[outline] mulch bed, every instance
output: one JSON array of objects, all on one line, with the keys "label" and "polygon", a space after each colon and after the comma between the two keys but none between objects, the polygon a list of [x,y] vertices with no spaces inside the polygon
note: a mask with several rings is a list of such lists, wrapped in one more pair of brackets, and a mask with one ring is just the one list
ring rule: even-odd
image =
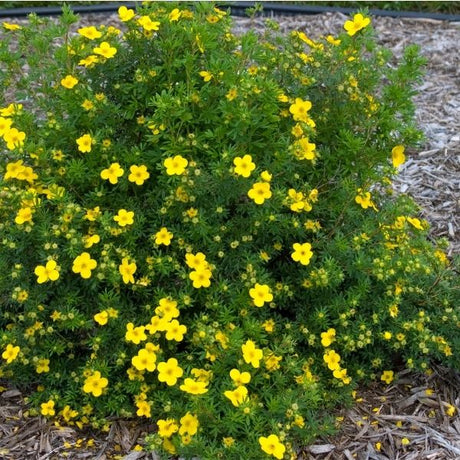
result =
[{"label": "mulch bed", "polygon": [[[460,55],[457,50],[460,39],[460,24],[423,19],[372,18],[380,43],[391,48],[397,57],[401,56],[403,47],[411,43],[419,44],[423,55],[428,59],[426,74],[415,100],[417,107],[417,119],[426,136],[426,141],[419,151],[411,153],[395,182],[395,192],[410,194],[421,207],[420,214],[430,222],[432,238],[445,237],[449,242],[448,256],[460,253],[460,116]],[[336,436],[319,440],[299,453],[300,460],[431,460],[460,459],[460,375],[441,367],[435,367],[430,375],[403,371],[390,386],[379,382],[357,391],[355,407],[337,414],[341,429]],[[29,417],[20,391],[11,388],[0,393],[0,460],[53,459],[158,459],[155,454],[138,450],[146,433],[153,432],[154,426],[138,421],[114,420],[108,433],[96,433],[58,426],[42,417]],[[312,37],[340,32],[346,17],[338,12],[313,16],[277,17],[282,30],[303,30]],[[77,26],[93,25],[101,23],[119,25],[117,16],[85,15]],[[265,20],[236,18],[235,31],[244,31],[249,25],[261,29]],[[22,20],[9,20],[18,23]]]}]

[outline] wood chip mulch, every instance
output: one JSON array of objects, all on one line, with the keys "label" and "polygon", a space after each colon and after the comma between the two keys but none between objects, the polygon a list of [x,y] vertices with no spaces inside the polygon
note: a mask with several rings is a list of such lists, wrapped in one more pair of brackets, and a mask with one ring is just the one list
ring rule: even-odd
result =
[{"label": "wood chip mulch", "polygon": [[[417,119],[426,136],[426,142],[418,152],[412,152],[395,182],[395,191],[412,195],[421,208],[420,214],[430,222],[432,237],[446,237],[449,242],[448,256],[460,253],[460,58],[458,50],[460,39],[460,24],[432,20],[373,18],[373,23],[381,43],[391,48],[398,57],[408,43],[419,43],[428,62],[424,80],[415,99],[417,107]],[[435,367],[431,375],[403,371],[391,385],[377,383],[357,391],[355,407],[339,413],[340,431],[336,436],[317,440],[315,444],[304,448],[299,454],[299,460],[431,460],[460,459],[460,375],[441,367]],[[0,394],[0,460],[111,459],[135,460],[140,458],[158,460],[156,454],[139,451],[145,434],[154,431],[153,425],[127,420],[114,420],[108,433],[96,433],[56,425],[42,417],[29,417],[22,395],[17,389],[10,388]],[[319,34],[337,34],[347,18],[338,12],[312,16],[278,17],[282,30],[302,29],[313,38]],[[86,15],[77,26],[103,23],[118,25],[117,16]],[[250,26],[263,27],[263,19],[250,20],[237,18],[235,28],[241,30]]]},{"label": "wood chip mulch", "polygon": [[[390,385],[378,382],[358,390],[355,397],[356,404],[350,409],[337,412],[338,435],[316,440],[314,445],[303,448],[299,453],[298,460],[435,460],[460,459],[460,374],[436,365],[430,373],[423,374],[406,371],[401,372]],[[140,450],[145,435],[155,431],[154,425],[130,420],[115,420],[111,423],[109,433],[95,432],[57,425],[43,417],[29,417],[21,392],[15,389],[9,389],[0,394],[0,460],[45,460],[70,459],[115,460],[158,459],[157,454]]]}]

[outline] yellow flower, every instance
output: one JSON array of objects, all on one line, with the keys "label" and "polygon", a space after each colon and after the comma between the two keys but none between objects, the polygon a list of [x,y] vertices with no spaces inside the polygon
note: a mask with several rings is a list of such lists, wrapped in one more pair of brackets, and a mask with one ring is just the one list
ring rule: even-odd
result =
[{"label": "yellow flower", "polygon": [[206,258],[205,254],[199,252],[195,254],[189,253],[187,253],[185,257],[187,266],[192,269],[197,270],[202,270],[207,268],[209,263],[205,260]]},{"label": "yellow flower", "polygon": [[13,31],[21,29],[22,27],[19,25],[6,22],[3,22],[2,24],[5,29],[8,30]]},{"label": "yellow flower", "polygon": [[61,85],[66,88],[68,89],[72,89],[74,86],[78,84],[79,80],[71,75],[67,75],[66,77],[61,80]]},{"label": "yellow flower", "polygon": [[208,269],[198,269],[200,270],[196,270],[189,273],[189,277],[192,281],[193,287],[198,289],[203,287],[205,288],[209,287],[211,283],[210,279],[212,276],[212,272]]},{"label": "yellow flower", "polygon": [[352,21],[349,20],[345,22],[344,27],[345,30],[347,31],[348,35],[352,36],[354,35],[360,30],[368,26],[371,22],[370,18],[366,17],[365,18],[362,14],[358,13],[359,14],[355,14]]},{"label": "yellow flower", "polygon": [[415,218],[407,217],[407,221],[414,227],[419,230],[424,230],[424,228],[422,225],[421,221],[417,218]]},{"label": "yellow flower", "polygon": [[[12,121],[12,120],[8,118],[0,117],[0,136],[2,136],[8,131],[11,129]],[[22,160],[20,160],[19,161],[22,165]]]},{"label": "yellow flower", "polygon": [[95,221],[101,214],[100,207],[98,206],[92,209],[87,209],[85,214],[84,219],[91,221]]},{"label": "yellow flower", "polygon": [[295,261],[300,263],[305,266],[308,265],[313,254],[311,250],[311,244],[309,243],[294,243],[293,246],[294,251],[291,255],[292,259]]},{"label": "yellow flower", "polygon": [[305,101],[300,98],[296,98],[294,103],[289,108],[290,113],[292,114],[295,121],[300,121],[307,122],[309,119],[308,111],[310,110],[312,106],[311,102],[307,100]]},{"label": "yellow flower", "polygon": [[236,88],[231,88],[227,93],[225,96],[227,99],[227,100],[231,101],[235,99],[237,97],[238,93],[238,92]]},{"label": "yellow flower", "polygon": [[235,385],[239,386],[244,385],[250,382],[251,380],[251,376],[249,372],[241,372],[237,369],[232,369],[230,372],[230,376],[233,381]]},{"label": "yellow flower", "polygon": [[166,168],[166,175],[182,175],[185,171],[188,164],[188,160],[184,158],[180,155],[176,155],[176,156],[165,159],[163,164]]},{"label": "yellow flower", "polygon": [[93,144],[93,140],[90,134],[85,134],[76,140],[76,142],[78,146],[78,150],[83,153],[87,153],[91,152],[92,144]]},{"label": "yellow flower", "polygon": [[150,404],[146,401],[137,401],[136,404],[138,410],[136,411],[136,415],[140,417],[144,416],[145,417],[150,418],[151,416],[151,408]]},{"label": "yellow flower", "polygon": [[280,368],[279,362],[282,360],[282,356],[277,356],[273,353],[271,353],[264,359],[265,366],[268,371],[274,371]]},{"label": "yellow flower", "polygon": [[80,60],[78,64],[78,65],[82,65],[86,67],[92,67],[95,63],[99,62],[99,60],[98,56],[94,55],[90,55],[85,58]]},{"label": "yellow flower", "polygon": [[169,21],[171,22],[178,21],[180,18],[182,13],[181,12],[178,8],[174,8],[169,14]]},{"label": "yellow flower", "polygon": [[340,45],[341,41],[340,39],[335,39],[332,35],[328,35],[326,38],[326,41],[331,44],[335,46],[336,46]]},{"label": "yellow flower", "polygon": [[133,275],[136,271],[137,267],[135,262],[129,263],[129,259],[125,257],[125,258],[122,259],[122,263],[119,267],[119,271],[122,276],[124,284],[125,283],[126,284],[130,283],[134,283],[134,279]]},{"label": "yellow flower", "polygon": [[94,314],[93,318],[99,325],[103,325],[107,324],[109,316],[108,312],[105,309],[104,311]]},{"label": "yellow flower", "polygon": [[248,395],[248,391],[246,387],[241,385],[242,386],[238,386],[235,390],[229,390],[224,392],[224,396],[226,396],[232,403],[236,408],[246,400]]},{"label": "yellow flower", "polygon": [[137,345],[138,344],[142,341],[146,340],[147,338],[146,334],[145,333],[145,328],[144,326],[134,327],[134,323],[128,323],[127,325],[127,329],[125,335],[125,340],[128,341],[132,342]]},{"label": "yellow flower", "polygon": [[174,319],[166,325],[166,334],[165,336],[167,340],[174,340],[178,342],[182,341],[183,337],[187,330],[187,328],[185,325],[181,325],[178,321]]},{"label": "yellow flower", "polygon": [[132,165],[130,168],[130,174],[127,179],[131,182],[136,183],[136,185],[142,185],[150,176],[149,172],[147,171],[147,167],[144,165],[136,166],[138,165]]},{"label": "yellow flower", "polygon": [[174,358],[170,358],[167,362],[160,362],[157,367],[158,373],[158,378],[160,382],[165,382],[168,386],[172,386],[176,384],[178,378],[182,377],[183,373],[183,369],[178,365],[178,361]]},{"label": "yellow flower", "polygon": [[208,82],[213,78],[213,74],[211,72],[207,71],[201,71],[200,70],[199,75],[203,78],[204,82]]},{"label": "yellow flower", "polygon": [[271,333],[274,331],[275,326],[275,322],[273,319],[269,319],[262,324],[262,326],[266,332]]},{"label": "yellow flower", "polygon": [[83,391],[87,393],[91,393],[93,396],[97,397],[101,396],[103,389],[108,386],[108,379],[101,376],[101,373],[98,371],[96,371],[86,378],[83,387]]},{"label": "yellow flower", "polygon": [[55,282],[59,277],[59,273],[56,261],[51,260],[46,263],[46,266],[39,265],[35,268],[34,273],[38,277],[37,282],[41,284],[50,280]]},{"label": "yellow flower", "polygon": [[272,194],[270,188],[270,184],[265,182],[259,182],[254,184],[253,184],[252,188],[247,192],[249,198],[253,199],[255,203],[259,205],[264,203],[265,200],[271,198]]},{"label": "yellow flower", "polygon": [[155,313],[163,319],[169,321],[179,316],[180,312],[177,308],[177,302],[173,300],[166,298],[162,298],[159,302],[159,306],[155,308]]},{"label": "yellow flower", "polygon": [[394,372],[390,370],[391,371],[383,371],[382,375],[381,376],[381,380],[388,384],[390,384],[394,379]]},{"label": "yellow flower", "polygon": [[85,248],[89,248],[96,244],[100,242],[100,238],[99,235],[95,234],[93,235],[85,235],[83,238],[84,246]]},{"label": "yellow flower", "polygon": [[12,128],[5,132],[3,136],[3,138],[6,143],[9,150],[13,150],[18,147],[22,147],[26,136],[24,132],[20,131],[19,132],[16,128]]},{"label": "yellow flower", "polygon": [[404,151],[405,150],[404,146],[400,145],[396,146],[392,149],[392,162],[394,167],[396,168],[403,164],[405,162],[405,158]]},{"label": "yellow flower", "polygon": [[254,305],[258,307],[262,307],[265,302],[270,302],[274,299],[270,289],[269,285],[263,285],[256,283],[249,291],[250,296],[253,300]]},{"label": "yellow flower", "polygon": [[102,179],[107,180],[112,184],[114,184],[118,183],[118,178],[122,176],[124,174],[124,170],[120,167],[120,165],[117,161],[116,163],[112,163],[108,168],[101,171],[100,175]]},{"label": "yellow flower", "polygon": [[117,49],[116,48],[111,46],[109,43],[104,41],[98,46],[100,47],[95,47],[93,50],[94,53],[102,56],[106,58],[106,59],[113,58],[116,53],[117,53]]},{"label": "yellow flower", "polygon": [[179,387],[181,390],[190,394],[197,395],[206,393],[208,390],[207,386],[207,382],[203,382],[194,380],[190,378],[186,378],[183,384]]},{"label": "yellow flower", "polygon": [[266,182],[270,182],[272,178],[272,174],[265,170],[260,175],[261,179]]},{"label": "yellow flower", "polygon": [[295,154],[300,160],[304,159],[309,160],[314,160],[316,157],[316,144],[309,142],[308,138],[303,137],[299,139],[294,143]]},{"label": "yellow flower", "polygon": [[333,371],[340,368],[340,364],[339,363],[341,359],[340,355],[333,350],[328,350],[323,356],[323,358],[326,363],[331,371]]},{"label": "yellow flower", "polygon": [[157,421],[158,430],[158,434],[162,437],[164,438],[168,438],[178,431],[179,428],[174,419],[169,419],[163,420],[161,419]]},{"label": "yellow flower", "polygon": [[102,33],[101,32],[97,30],[95,26],[91,26],[87,27],[83,27],[77,30],[78,33],[84,37],[89,39],[92,40],[102,37]]},{"label": "yellow flower", "polygon": [[259,443],[263,451],[269,455],[271,455],[280,460],[283,458],[286,449],[284,445],[280,441],[277,435],[272,434],[267,437],[259,437]]},{"label": "yellow flower", "polygon": [[190,436],[192,436],[196,434],[198,430],[199,425],[198,416],[194,415],[189,412],[188,412],[180,419],[180,423],[179,434],[182,436],[186,434]]},{"label": "yellow flower", "polygon": [[162,227],[159,231],[155,233],[155,243],[159,245],[163,243],[166,247],[170,245],[174,235],[165,227]]},{"label": "yellow flower", "polygon": [[457,409],[454,405],[450,404],[447,404],[447,408],[445,410],[446,414],[451,417],[453,417],[455,414],[457,410]]},{"label": "yellow flower", "polygon": [[256,348],[255,343],[251,340],[247,340],[245,344],[242,345],[243,360],[248,364],[251,364],[255,368],[259,368],[260,364],[260,360],[263,358],[263,353],[261,349]]},{"label": "yellow flower", "polygon": [[131,9],[129,9],[125,6],[121,6],[118,10],[118,13],[119,17],[122,22],[126,22],[132,19],[135,15],[135,11]]},{"label": "yellow flower", "polygon": [[36,371],[38,374],[45,373],[49,372],[50,370],[49,366],[50,360],[45,358],[41,358],[43,359],[39,359],[36,365]]},{"label": "yellow flower", "polygon": [[87,279],[91,277],[91,270],[94,270],[96,268],[97,264],[96,260],[92,259],[88,252],[84,252],[76,257],[73,263],[72,270],[75,274],[80,274],[82,278]]},{"label": "yellow flower", "polygon": [[41,405],[41,414],[44,416],[54,416],[55,414],[55,410],[54,408],[55,402],[51,400],[47,401],[49,402],[43,403]]},{"label": "yellow flower", "polygon": [[127,225],[132,225],[134,222],[134,212],[132,211],[128,211],[124,209],[120,209],[117,215],[112,219],[117,222],[119,226],[124,227]]},{"label": "yellow flower", "polygon": [[149,16],[141,16],[137,21],[140,26],[143,27],[144,30],[148,32],[152,31],[156,31],[159,30],[160,22],[152,21]]},{"label": "yellow flower", "polygon": [[331,328],[326,331],[327,332],[322,332],[321,335],[321,343],[324,347],[328,347],[332,344],[331,343],[335,341],[336,331],[335,329]]},{"label": "yellow flower", "polygon": [[358,194],[355,198],[355,202],[360,205],[364,209],[371,207],[375,210],[377,211],[377,209],[375,205],[371,199],[371,195],[370,192],[365,192],[360,188],[358,188],[357,191]]},{"label": "yellow flower", "polygon": [[6,360],[7,364],[9,364],[14,361],[17,357],[20,351],[20,347],[18,346],[13,346],[12,344],[8,344],[2,354],[2,358]]},{"label": "yellow flower", "polygon": [[133,357],[131,361],[133,366],[139,371],[147,370],[149,372],[153,372],[156,367],[156,354],[143,348],[139,350],[137,355]]},{"label": "yellow flower", "polygon": [[244,177],[247,178],[251,175],[251,172],[255,169],[256,165],[252,162],[252,158],[251,155],[245,155],[242,157],[238,157],[234,158],[233,163],[235,166],[234,171],[235,173]]},{"label": "yellow flower", "polygon": [[31,222],[32,220],[32,210],[29,206],[24,208],[20,208],[15,218],[15,223],[19,224],[17,225],[21,225],[27,222]]}]

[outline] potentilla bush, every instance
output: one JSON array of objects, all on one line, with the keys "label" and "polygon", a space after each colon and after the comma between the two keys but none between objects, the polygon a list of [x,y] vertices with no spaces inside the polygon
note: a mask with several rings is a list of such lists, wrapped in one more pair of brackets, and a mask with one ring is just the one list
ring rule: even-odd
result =
[{"label": "potentilla bush", "polygon": [[0,207],[1,377],[28,389],[31,412],[79,426],[106,427],[109,415],[149,419],[156,428],[147,439],[149,447],[161,453],[208,459],[293,458],[300,447],[334,428],[333,408],[347,401],[359,381],[379,378],[390,384],[399,366],[428,370],[432,360],[460,368],[459,307],[453,263],[445,257],[445,243],[428,241],[428,223],[418,217],[417,207],[408,197],[392,195],[391,180],[405,159],[404,150],[422,139],[414,123],[412,98],[423,62],[414,46],[408,47],[399,63],[376,43],[369,18],[359,13],[345,23],[343,33],[314,41],[301,31],[281,35],[275,22],[268,20],[265,34],[233,35],[228,13],[209,4],[177,5],[162,2],[145,5],[136,10],[119,8],[123,29],[101,25],[71,29],[76,17],[66,9],[58,25],[33,16],[25,27],[4,23],[0,52],[2,107],[0,113],[1,176]]}]

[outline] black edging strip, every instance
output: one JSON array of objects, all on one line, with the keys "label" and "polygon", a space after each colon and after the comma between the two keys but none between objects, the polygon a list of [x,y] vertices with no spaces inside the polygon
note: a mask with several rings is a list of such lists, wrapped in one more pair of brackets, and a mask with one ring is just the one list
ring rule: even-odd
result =
[{"label": "black edging strip", "polygon": [[[260,14],[264,16],[287,15],[312,15],[330,12],[337,12],[347,14],[356,12],[357,8],[349,8],[311,5],[305,6],[265,2],[261,2],[263,10]],[[373,16],[383,16],[397,18],[421,18],[455,22],[460,20],[460,15],[456,14],[451,14],[405,11],[391,11],[376,9],[370,9],[369,14]],[[26,16],[32,13],[41,16],[53,16],[62,14],[61,7],[24,7],[26,8],[4,9],[0,9],[0,17],[21,17]],[[136,8],[136,2],[121,2],[117,4],[113,3],[106,3],[95,5],[73,5],[69,2],[68,6],[76,13],[111,13],[116,12],[121,4],[125,5],[129,8]],[[221,8],[229,8],[232,15],[237,16],[246,16],[246,9],[254,7],[256,2],[220,2]]]}]

